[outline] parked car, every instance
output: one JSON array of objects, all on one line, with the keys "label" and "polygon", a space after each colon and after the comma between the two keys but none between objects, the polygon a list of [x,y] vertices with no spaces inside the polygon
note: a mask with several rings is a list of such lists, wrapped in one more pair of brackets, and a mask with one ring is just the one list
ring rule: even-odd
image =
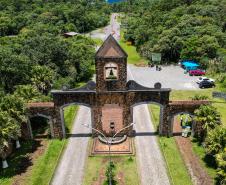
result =
[{"label": "parked car", "polygon": [[195,70],[190,70],[189,73],[190,76],[200,76],[205,75],[205,72],[202,70],[199,69]]},{"label": "parked car", "polygon": [[199,84],[200,82],[205,81],[213,82],[214,84],[215,80],[207,77],[201,77],[195,82]]},{"label": "parked car", "polygon": [[201,81],[199,84],[199,88],[210,88],[215,87],[215,83],[210,81],[204,80],[205,81]]}]

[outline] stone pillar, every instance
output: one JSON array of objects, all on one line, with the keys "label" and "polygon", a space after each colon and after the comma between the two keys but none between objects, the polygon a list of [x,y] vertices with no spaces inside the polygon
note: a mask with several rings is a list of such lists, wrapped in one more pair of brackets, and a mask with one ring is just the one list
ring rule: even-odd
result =
[{"label": "stone pillar", "polygon": [[163,121],[164,110],[164,106],[160,106],[160,110],[159,121],[159,129],[158,127],[159,131],[158,129],[160,135],[162,135],[163,130],[163,126],[164,120]]},{"label": "stone pillar", "polygon": [[50,128],[51,138],[54,138],[54,134],[53,123],[53,119],[51,117],[49,120],[49,124]]},{"label": "stone pillar", "polygon": [[64,116],[63,107],[62,109],[59,107],[55,107],[55,119],[54,117],[52,124],[53,122],[52,126],[53,124],[53,137],[56,138],[61,138],[61,139],[66,137],[65,127],[64,120]]},{"label": "stone pillar", "polygon": [[33,135],[30,121],[30,119],[28,116],[27,121],[26,123],[22,123],[21,127],[22,137],[22,138],[27,139],[33,139]]},{"label": "stone pillar", "polygon": [[[103,131],[102,128],[101,117],[102,115],[101,106],[93,106],[91,110],[92,122],[92,127],[102,132]],[[98,134],[98,133],[93,130],[92,129],[92,133],[93,137],[94,137],[100,134]]]},{"label": "stone pillar", "polygon": [[171,122],[169,114],[170,109],[169,111],[169,106],[167,105],[163,107],[162,108],[161,113],[160,113],[162,116],[162,120],[160,121],[159,134],[159,135],[164,136],[170,136],[170,124],[171,126],[170,120]]}]

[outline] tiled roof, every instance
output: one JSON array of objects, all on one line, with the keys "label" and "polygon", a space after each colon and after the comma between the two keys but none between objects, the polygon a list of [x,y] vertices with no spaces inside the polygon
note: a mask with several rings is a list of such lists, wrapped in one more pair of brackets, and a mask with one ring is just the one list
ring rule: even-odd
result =
[{"label": "tiled roof", "polygon": [[52,102],[36,102],[32,103],[27,103],[27,107],[29,108],[34,107],[54,107],[54,103]]}]

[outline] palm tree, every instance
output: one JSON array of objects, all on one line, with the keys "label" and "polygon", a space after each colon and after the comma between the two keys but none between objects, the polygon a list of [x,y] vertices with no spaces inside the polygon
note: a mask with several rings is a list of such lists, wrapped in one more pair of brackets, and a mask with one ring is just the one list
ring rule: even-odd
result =
[{"label": "palm tree", "polygon": [[26,122],[27,121],[26,116],[26,108],[25,103],[23,99],[18,97],[14,95],[7,95],[1,100],[0,105],[0,109],[4,111],[7,111],[10,116],[14,119],[14,123],[16,123],[20,125],[22,122]]},{"label": "palm tree", "polygon": [[205,141],[205,147],[207,154],[214,155],[215,155],[220,152],[223,151],[226,146],[226,128],[222,128],[221,126],[217,126],[216,128],[209,131],[207,135],[207,137]]},{"label": "palm tree", "polygon": [[25,122],[27,121],[26,116],[26,110],[24,102],[22,99],[16,96],[12,95],[7,95],[0,99],[0,156],[3,160],[3,167],[7,167],[8,166],[6,161],[5,160],[9,147],[11,140],[16,140],[16,147],[19,148],[20,146],[18,138],[21,136],[21,123]]},{"label": "palm tree", "polygon": [[45,66],[34,66],[32,70],[32,75],[33,77],[31,79],[32,84],[36,86],[39,91],[44,94],[47,95],[52,85],[53,80],[54,76],[54,71],[49,68]]},{"label": "palm tree", "polygon": [[202,140],[206,138],[206,135],[209,130],[214,129],[217,124],[218,126],[221,122],[220,121],[220,116],[218,112],[217,113],[216,108],[210,105],[203,105],[196,109],[194,113],[195,113],[195,118],[194,118],[196,122],[200,122],[201,123],[204,130],[203,137],[200,139]]},{"label": "palm tree", "polygon": [[16,123],[15,124],[15,119],[10,116],[8,112],[0,110],[0,157],[2,158],[3,162],[3,168],[9,167],[6,161],[7,153],[8,150],[10,145],[11,140],[13,139],[17,140],[18,138],[21,134],[20,125]]}]

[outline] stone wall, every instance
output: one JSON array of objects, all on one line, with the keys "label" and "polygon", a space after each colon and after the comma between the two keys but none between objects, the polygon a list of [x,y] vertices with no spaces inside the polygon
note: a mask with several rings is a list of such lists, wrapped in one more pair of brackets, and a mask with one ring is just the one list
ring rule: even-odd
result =
[{"label": "stone wall", "polygon": [[[96,64],[96,81],[97,85],[96,88],[97,92],[106,91],[111,91],[124,90],[126,89],[127,75],[127,63],[125,58],[97,58],[96,61],[95,66]],[[106,81],[105,78],[105,74],[104,69],[105,71],[105,66],[108,62],[112,62],[117,64],[118,66],[118,79],[116,80],[110,81]]]},{"label": "stone wall", "polygon": [[[194,115],[194,111],[200,107],[201,105],[205,105],[210,104],[210,103],[211,102],[203,100],[205,101],[170,101],[169,104],[164,107],[163,114],[163,123],[162,128],[160,132],[161,135],[168,136],[172,136],[173,132],[173,120],[174,116],[175,116],[182,113],[186,113],[192,115]],[[199,129],[203,128],[199,125],[197,125],[196,129],[193,131],[196,133],[202,131]]]}]

